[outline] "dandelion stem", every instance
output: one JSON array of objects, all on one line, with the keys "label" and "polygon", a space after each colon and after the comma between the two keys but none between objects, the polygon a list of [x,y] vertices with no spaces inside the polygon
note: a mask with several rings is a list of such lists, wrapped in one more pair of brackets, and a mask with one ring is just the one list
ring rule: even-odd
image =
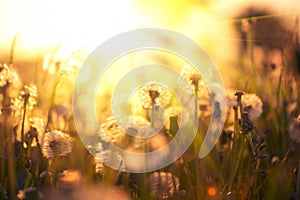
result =
[{"label": "dandelion stem", "polygon": [[11,130],[12,130],[7,120],[7,118],[5,118],[4,123],[4,130],[7,140],[6,139],[7,145],[7,152],[8,160],[7,158],[8,166],[9,185],[10,191],[10,197],[11,199],[15,199],[16,193],[16,174],[15,169],[14,152],[13,141],[12,134],[13,134]]},{"label": "dandelion stem", "polygon": [[21,131],[21,155],[23,160],[25,158],[24,145],[23,147],[24,143],[24,137],[25,133],[23,132],[25,132],[24,128],[25,130],[25,125],[26,113],[27,109],[26,107],[28,99],[26,98],[25,98],[23,106],[23,114],[22,118]]},{"label": "dandelion stem", "polygon": [[153,127],[154,129],[155,123],[155,118],[154,120],[155,116],[154,114],[155,110],[154,112],[155,107],[154,109],[155,104],[153,104],[151,108],[151,127]]},{"label": "dandelion stem", "polygon": [[[200,187],[201,189],[200,180],[200,165],[198,157],[196,156],[194,160],[195,167],[196,185],[196,191],[195,189],[196,194],[196,198],[199,199],[201,198]],[[198,79],[194,86],[196,87],[194,88],[195,94],[195,108],[194,112],[195,120],[199,120],[198,113]],[[199,145],[195,139],[194,146],[194,154],[197,155],[198,145]],[[199,134],[198,132],[197,134]]]}]

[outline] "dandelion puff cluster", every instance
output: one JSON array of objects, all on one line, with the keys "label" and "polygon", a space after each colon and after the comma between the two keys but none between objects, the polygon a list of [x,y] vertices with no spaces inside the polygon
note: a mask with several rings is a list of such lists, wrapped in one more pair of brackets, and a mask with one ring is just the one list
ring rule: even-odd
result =
[{"label": "dandelion puff cluster", "polygon": [[7,85],[7,84],[14,83],[14,82],[19,80],[18,76],[15,70],[11,67],[10,68],[7,64],[1,65],[0,63],[0,87],[3,87]]},{"label": "dandelion puff cluster", "polygon": [[[261,98],[259,97],[255,94],[251,93],[247,93],[243,92],[243,94],[241,98],[242,102],[243,110],[248,113],[249,119],[253,121],[254,120],[258,118],[262,113],[263,109],[263,104]],[[230,106],[232,107],[237,106],[237,97],[233,94],[237,93],[233,90],[227,90],[227,97],[229,105]]]},{"label": "dandelion puff cluster", "polygon": [[262,113],[262,109],[263,105],[262,100],[255,94],[247,94],[242,97],[242,103],[245,111],[248,111],[249,117],[250,120],[254,120],[258,118]]},{"label": "dandelion puff cluster", "polygon": [[37,99],[36,101],[37,95],[37,87],[34,85],[25,85],[23,90],[21,91],[19,99],[20,98],[21,98],[27,101],[27,105],[29,110],[32,110],[35,105],[37,104]]},{"label": "dandelion puff cluster", "polygon": [[42,136],[44,132],[45,127],[44,120],[42,118],[36,117],[31,117],[30,119],[29,117],[30,128],[32,128],[36,130],[38,135],[37,137],[38,141],[37,142],[41,143]]},{"label": "dandelion puff cluster", "polygon": [[36,117],[31,117],[30,119],[29,117],[30,126],[37,129],[37,130],[40,136],[41,135],[42,135],[45,126],[44,121],[42,118]]},{"label": "dandelion puff cluster", "polygon": [[155,198],[155,199],[159,199],[163,200],[171,198],[177,191],[178,193],[180,182],[179,184],[179,180],[176,176],[169,172],[153,172],[149,177],[147,181],[148,188],[151,194],[151,196]]},{"label": "dandelion puff cluster", "polygon": [[171,92],[166,88],[160,84],[155,83],[151,83],[144,86],[139,90],[138,95],[144,109],[151,109],[154,104],[159,105],[163,107],[164,107],[170,103],[171,99]]},{"label": "dandelion puff cluster", "polygon": [[181,76],[178,78],[177,83],[188,92],[193,94],[192,87],[200,91],[204,88],[205,88],[205,83],[200,74],[194,69],[191,66],[185,65],[182,69],[180,73]]},{"label": "dandelion puff cluster", "polygon": [[109,117],[106,122],[102,124],[101,123],[100,130],[98,133],[99,137],[105,142],[110,143],[117,143],[126,135],[119,126],[116,120],[112,117]]},{"label": "dandelion puff cluster", "polygon": [[37,103],[37,87],[34,85],[25,85],[23,89],[18,97],[11,100],[11,107],[12,109],[15,113],[15,115],[19,115],[24,106],[24,102],[26,102],[26,105],[29,110],[32,110]]},{"label": "dandelion puff cluster", "polygon": [[45,133],[43,145],[42,152],[45,157],[49,159],[53,159],[54,157],[59,156],[61,157],[66,156],[72,151],[72,147],[73,139],[67,134],[57,130],[53,130],[55,131],[52,131]]},{"label": "dandelion puff cluster", "polygon": [[123,158],[120,153],[116,151],[112,151],[108,149],[107,149],[95,154],[94,161],[96,173],[103,173],[104,171],[104,163],[110,163],[114,165],[115,166],[119,166],[120,170],[123,171],[125,170],[125,167],[123,162]]}]

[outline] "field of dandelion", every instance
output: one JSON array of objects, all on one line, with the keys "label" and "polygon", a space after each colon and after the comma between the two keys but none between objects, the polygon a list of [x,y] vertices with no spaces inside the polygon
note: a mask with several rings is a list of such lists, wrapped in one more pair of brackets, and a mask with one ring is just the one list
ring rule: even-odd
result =
[{"label": "field of dandelion", "polygon": [[[226,102],[220,102],[218,96],[219,85],[214,85],[215,91],[209,94],[204,79],[186,62],[173,55],[162,52],[143,51],[131,53],[115,62],[106,73],[95,92],[95,111],[99,125],[99,131],[91,134],[87,142],[82,140],[76,128],[72,111],[72,98],[75,81],[81,66],[92,50],[88,48],[73,49],[68,51],[59,45],[45,49],[34,59],[20,61],[15,53],[18,47],[18,36],[14,37],[6,50],[8,56],[0,57],[0,195],[0,199],[39,199],[43,200],[62,199],[202,199],[212,200],[257,199],[291,199],[296,200],[300,198],[300,101],[299,97],[300,59],[299,24],[298,13],[266,9],[253,6],[244,8],[229,19],[217,23],[221,26],[228,23],[232,25],[234,35],[239,40],[206,39],[199,38],[215,61],[224,79],[226,92]],[[141,86],[131,95],[129,105],[130,117],[123,120],[132,122],[132,126],[122,128],[114,117],[111,106],[111,100],[116,83],[134,66],[138,66],[149,62],[162,63],[171,67],[184,78],[176,83],[180,88],[196,95],[196,102],[185,101],[187,105],[181,105],[175,93],[163,85],[153,82]],[[154,152],[167,146],[174,138],[179,128],[196,114],[199,125],[196,136],[191,146],[176,161],[158,170],[142,173],[129,173],[143,163],[148,163],[144,160],[135,160],[112,151],[107,147],[111,144],[134,153]],[[212,117],[217,118],[221,116],[220,104],[227,104],[225,124],[216,145],[206,157],[199,159],[198,153]],[[150,126],[156,130],[157,134],[148,138],[132,137],[131,132],[139,134],[140,126]],[[107,166],[104,162],[115,162],[120,163],[117,170]],[[186,113],[182,112],[182,106],[187,106],[194,112]],[[197,23],[192,21],[185,33],[193,32],[192,27]],[[86,109],[94,109],[87,102]],[[160,107],[164,107],[164,115],[161,114]],[[198,29],[193,34],[203,34]],[[158,159],[150,162],[157,163],[162,161]],[[210,6],[203,1],[204,8]],[[221,52],[225,49],[235,52]],[[206,34],[214,35],[215,30]],[[90,124],[86,121],[87,130]],[[168,153],[161,157],[168,157]]]}]

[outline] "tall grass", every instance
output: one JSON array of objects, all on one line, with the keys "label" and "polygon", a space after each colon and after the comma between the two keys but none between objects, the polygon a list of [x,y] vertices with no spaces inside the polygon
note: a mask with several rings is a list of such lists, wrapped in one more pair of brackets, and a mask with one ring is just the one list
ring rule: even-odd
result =
[{"label": "tall grass", "polygon": [[[70,66],[68,62],[55,63],[57,71],[52,80],[48,79],[50,66],[46,69],[40,87],[26,86],[16,89],[20,92],[14,96],[11,92],[18,80],[14,65],[14,49],[16,37],[12,44],[9,65],[0,64],[1,119],[0,125],[0,199],[167,199],[220,199],[224,200],[239,199],[300,199],[300,163],[299,158],[300,128],[299,105],[299,68],[300,64],[295,52],[299,46],[298,40],[288,40],[288,45],[282,49],[282,67],[278,77],[271,71],[263,71],[254,60],[254,21],[247,21],[252,23],[247,33],[249,60],[244,59],[244,67],[251,67],[251,73],[246,82],[243,67],[239,73],[240,80],[233,80],[238,88],[227,92],[229,109],[222,134],[217,144],[206,158],[199,160],[197,155],[210,120],[219,102],[214,105],[203,105],[203,95],[209,103],[213,95],[201,94],[202,90],[200,84],[201,76],[195,73],[185,77],[199,99],[194,102],[194,112],[200,124],[195,140],[191,146],[178,160],[166,167],[154,172],[142,173],[127,173],[120,170],[124,166],[122,155],[113,155],[106,149],[105,145],[113,143],[134,152],[143,152],[154,151],[162,141],[171,141],[180,127],[180,115],[174,105],[174,95],[163,105],[174,113],[168,116],[170,123],[159,131],[160,135],[158,140],[145,139],[139,140],[126,134],[126,130],[122,130],[117,123],[105,122],[98,127],[106,127],[104,133],[95,133],[90,144],[83,144],[77,132],[71,110],[68,106],[57,103],[57,90],[67,81],[73,80],[77,76],[79,66]],[[146,113],[149,111],[153,120],[155,116],[155,107],[167,96],[162,94],[157,85],[153,85],[150,90],[145,90],[140,103],[145,105],[144,99],[148,98]],[[119,171],[104,165],[103,160],[122,158]],[[43,85],[51,81],[51,91],[48,99],[39,98]],[[143,115],[138,125],[156,125]],[[49,106],[41,106],[41,101],[49,102]],[[33,120],[34,117],[38,117],[42,123]],[[295,38],[299,37],[297,30]]]}]

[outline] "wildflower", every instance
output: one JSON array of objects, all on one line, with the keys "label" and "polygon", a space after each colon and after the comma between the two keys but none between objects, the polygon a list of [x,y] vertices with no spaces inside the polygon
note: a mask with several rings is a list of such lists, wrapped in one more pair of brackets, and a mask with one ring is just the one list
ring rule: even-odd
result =
[{"label": "wildflower", "polygon": [[98,144],[93,145],[89,143],[88,142],[87,149],[88,151],[93,154],[98,153],[103,151],[103,144],[100,142],[96,143]]},{"label": "wildflower", "polygon": [[263,105],[261,100],[257,95],[253,94],[247,94],[243,96],[242,101],[244,109],[244,111],[248,112],[250,121],[251,120],[254,120],[258,118],[262,113],[262,105]]},{"label": "wildflower", "polygon": [[148,179],[147,184],[152,197],[153,197],[156,199],[168,199],[172,197],[173,195],[179,191],[179,180],[176,176],[171,173],[167,172],[153,172]]},{"label": "wildflower", "polygon": [[119,166],[119,169],[120,171],[124,171],[125,170],[125,166],[123,161],[123,157],[121,156],[119,152],[115,151],[111,151],[110,149],[106,149],[96,154],[94,159],[95,167],[97,173],[103,173],[104,171],[104,166],[103,164],[107,163],[115,166]]},{"label": "wildflower", "polygon": [[37,87],[34,85],[25,85],[23,90],[21,91],[20,96],[21,94],[20,98],[22,98],[25,102],[27,105],[29,110],[32,110],[33,108],[37,103],[36,99],[37,95]]},{"label": "wildflower", "polygon": [[141,88],[139,92],[139,97],[142,103],[142,105],[144,109],[148,109],[152,108],[152,106],[156,104],[161,106],[164,107],[170,103],[171,99],[171,93],[163,86],[159,84],[155,83],[151,83]]},{"label": "wildflower", "polygon": [[196,72],[197,71],[192,68],[193,67],[184,66],[181,72],[181,75],[190,86],[193,85],[196,89],[198,86],[198,84],[201,79],[201,78],[200,74]]},{"label": "wildflower", "polygon": [[103,174],[104,172],[104,166],[103,162],[97,159],[93,159],[93,162],[95,166],[95,172],[98,174]]},{"label": "wildflower", "polygon": [[[116,144],[121,144],[125,142],[127,135],[127,134],[132,135],[143,135],[147,133],[141,131],[145,131],[147,130],[142,128],[145,127],[149,125],[151,123],[142,117],[134,115],[128,118],[124,119],[119,119],[121,126],[118,124],[116,120],[112,117],[108,118],[106,122],[102,124],[101,124],[99,133],[98,133],[100,138],[105,142],[109,143],[110,142]],[[129,131],[133,132],[134,130],[135,134],[130,134],[128,133]]]},{"label": "wildflower", "polygon": [[[95,145],[88,144],[87,148],[89,152],[93,154],[94,156],[94,154],[98,154],[98,155],[102,153],[101,152],[105,151],[103,149],[103,144],[100,142]],[[93,158],[93,162],[95,166],[95,169],[96,173],[102,174],[104,171],[104,167],[103,160],[96,159],[95,155]]]},{"label": "wildflower", "polygon": [[44,123],[43,119],[37,117],[33,117],[29,119],[29,130],[25,135],[25,137],[26,145],[30,145],[33,147],[35,147],[41,144],[42,138],[44,131]]},{"label": "wildflower", "polygon": [[24,108],[24,104],[30,110],[32,110],[37,103],[36,96],[37,98],[37,87],[34,85],[25,85],[23,90],[21,91],[19,96],[17,98],[13,98],[11,101],[11,108],[13,112],[15,117],[20,117],[18,116],[22,115],[22,109]]},{"label": "wildflower", "polygon": [[205,88],[205,83],[200,74],[190,66],[186,66],[188,65],[184,66],[180,73],[181,75],[178,80],[177,82],[185,89],[190,93],[192,93],[191,90],[191,85],[196,91],[200,91]]},{"label": "wildflower", "polygon": [[13,98],[12,100],[11,98],[11,103],[10,108],[11,106],[12,112],[13,112],[15,117],[20,117],[22,114],[23,103],[22,99],[18,98]]},{"label": "wildflower", "polygon": [[101,139],[105,142],[109,143],[109,142],[113,143],[117,143],[125,137],[125,133],[119,126],[116,120],[113,117],[109,117],[106,122],[102,124],[101,124],[100,128],[101,130],[98,134]]},{"label": "wildflower", "polygon": [[18,76],[14,69],[11,66],[10,68],[7,64],[1,65],[0,63],[0,87],[3,87],[7,85],[8,84],[13,83],[18,80],[19,80]]},{"label": "wildflower", "polygon": [[32,127],[36,129],[38,133],[38,134],[40,137],[43,133],[45,127],[44,122],[45,121],[41,118],[37,117],[33,117],[29,118],[30,127]]},{"label": "wildflower", "polygon": [[[250,94],[239,91],[240,92],[233,92],[232,90],[228,90],[227,94],[227,98],[229,101],[229,105],[233,107],[237,107],[239,103],[240,100],[244,111],[248,113],[249,119],[252,121],[258,118],[262,113],[262,108],[263,104],[261,99],[255,94]],[[234,96],[236,93],[237,98]]]},{"label": "wildflower", "polygon": [[294,118],[289,122],[288,127],[288,131],[289,137],[292,141],[296,143],[300,143],[300,114],[295,118]]},{"label": "wildflower", "polygon": [[72,138],[67,134],[60,131],[54,130],[55,131],[51,131],[45,134],[44,139],[42,151],[43,155],[47,158],[52,159],[57,156],[67,156],[72,150]]}]

